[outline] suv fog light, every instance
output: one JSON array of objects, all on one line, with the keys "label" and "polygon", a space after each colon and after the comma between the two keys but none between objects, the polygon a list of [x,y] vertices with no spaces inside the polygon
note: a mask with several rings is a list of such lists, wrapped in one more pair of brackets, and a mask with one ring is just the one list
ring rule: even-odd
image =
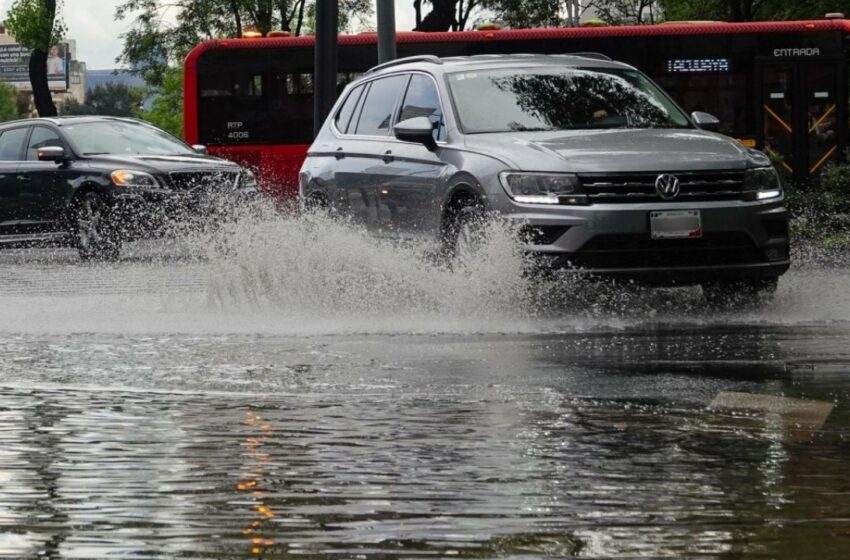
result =
[{"label": "suv fog light", "polygon": [[770,261],[780,261],[786,259],[786,251],[782,248],[770,248],[765,250],[765,254],[766,258]]}]

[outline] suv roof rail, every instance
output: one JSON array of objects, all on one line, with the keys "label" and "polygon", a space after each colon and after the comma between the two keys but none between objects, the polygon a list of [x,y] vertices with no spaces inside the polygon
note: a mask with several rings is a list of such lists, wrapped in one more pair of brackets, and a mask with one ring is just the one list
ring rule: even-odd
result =
[{"label": "suv roof rail", "polygon": [[607,61],[613,61],[613,59],[605,54],[597,52],[576,52],[572,53],[564,53],[568,56],[572,56],[593,59]]},{"label": "suv roof rail", "polygon": [[415,62],[427,62],[435,64],[443,64],[443,61],[437,56],[425,54],[426,55],[419,55],[406,57],[393,60],[383,63],[373,67],[366,73],[370,74],[377,71],[397,65]]}]

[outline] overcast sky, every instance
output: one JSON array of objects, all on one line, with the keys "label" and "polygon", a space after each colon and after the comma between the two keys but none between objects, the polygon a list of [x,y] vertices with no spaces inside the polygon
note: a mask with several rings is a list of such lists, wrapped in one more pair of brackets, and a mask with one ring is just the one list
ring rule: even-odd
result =
[{"label": "overcast sky", "polygon": [[[120,54],[122,47],[121,35],[132,25],[131,21],[114,21],[115,7],[121,4],[123,0],[64,0],[63,15],[67,28],[67,37],[77,41],[77,59],[86,62],[88,69],[103,69],[116,67],[115,59]],[[410,30],[413,26],[414,14],[411,0],[395,0],[397,28],[401,30]],[[14,0],[0,0],[1,19],[5,19],[5,13]]]}]

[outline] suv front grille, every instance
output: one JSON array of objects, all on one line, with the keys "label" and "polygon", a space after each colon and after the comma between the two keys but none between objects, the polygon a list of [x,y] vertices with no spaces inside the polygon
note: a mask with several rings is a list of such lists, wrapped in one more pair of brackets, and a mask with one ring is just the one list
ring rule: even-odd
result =
[{"label": "suv front grille", "polygon": [[171,172],[169,175],[173,189],[184,191],[229,189],[235,187],[239,174],[235,171],[230,171],[218,170],[216,171],[191,171]]},{"label": "suv front grille", "polygon": [[[591,203],[632,203],[651,202],[662,200],[657,193],[655,185],[656,180],[661,173],[654,173],[579,174],[582,186]],[[742,199],[744,171],[704,171],[702,172],[690,172],[670,173],[680,180],[680,193],[675,200],[688,202],[705,201],[736,200]]]},{"label": "suv front grille", "polygon": [[707,233],[700,239],[677,239],[653,240],[648,235],[614,234],[595,236],[567,259],[572,267],[592,269],[655,268],[693,266],[711,266],[745,264],[765,262],[765,257],[745,232],[731,232],[727,233]]}]

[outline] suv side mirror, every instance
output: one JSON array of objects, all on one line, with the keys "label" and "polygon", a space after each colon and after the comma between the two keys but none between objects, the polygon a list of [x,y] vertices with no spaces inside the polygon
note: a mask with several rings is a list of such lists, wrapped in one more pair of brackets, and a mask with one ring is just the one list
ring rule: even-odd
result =
[{"label": "suv side mirror", "polygon": [[45,161],[60,162],[67,159],[66,153],[64,148],[60,146],[44,146],[37,149],[37,159],[40,161]]},{"label": "suv side mirror", "polygon": [[393,131],[396,138],[403,141],[416,142],[423,144],[430,151],[434,151],[437,147],[436,142],[433,137],[433,126],[430,120],[426,117],[420,116],[401,121],[394,126]]},{"label": "suv side mirror", "polygon": [[720,120],[716,117],[708,113],[700,111],[694,111],[691,115],[692,119],[698,128],[709,131],[718,131],[720,128]]},{"label": "suv side mirror", "polygon": [[195,144],[191,146],[194,151],[200,154],[207,155],[208,153],[207,147],[205,145]]}]

